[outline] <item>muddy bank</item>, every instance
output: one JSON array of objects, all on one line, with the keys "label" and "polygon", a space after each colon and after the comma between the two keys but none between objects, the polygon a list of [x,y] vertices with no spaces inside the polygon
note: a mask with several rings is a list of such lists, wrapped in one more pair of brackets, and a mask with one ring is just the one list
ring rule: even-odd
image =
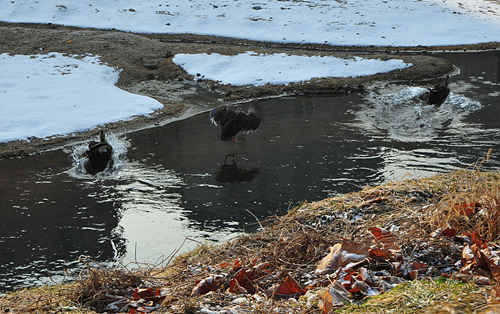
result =
[{"label": "muddy bank", "polygon": [[[114,132],[124,133],[160,123],[174,115],[183,113],[192,106],[216,106],[221,103],[231,103],[260,98],[273,97],[284,95],[330,95],[364,91],[365,86],[376,81],[405,82],[416,83],[441,77],[453,70],[453,65],[445,60],[428,55],[427,51],[439,48],[418,47],[421,53],[403,54],[407,49],[384,47],[356,47],[357,52],[353,53],[354,47],[331,47],[320,45],[287,45],[264,43],[211,36],[179,35],[135,34],[112,30],[83,29],[53,25],[0,23],[0,53],[29,55],[56,52],[82,56],[87,54],[98,55],[103,62],[122,70],[117,86],[127,91],[152,97],[162,103],[165,107],[148,116],[142,116],[101,126]],[[306,82],[292,83],[287,85],[241,86],[221,85],[213,81],[197,79],[172,62],[172,57],[179,53],[215,53],[233,55],[250,50],[260,53],[286,53],[292,55],[311,55],[348,57],[361,54],[367,58],[391,59],[396,58],[414,64],[409,68],[372,76],[348,78],[316,78]],[[96,129],[85,132],[42,139],[32,138],[28,141],[15,141],[7,143],[0,143],[0,158],[5,158],[32,154],[45,150],[87,140],[97,134]],[[498,44],[477,45],[476,49],[494,49]],[[471,49],[474,47],[464,46],[456,49]]]}]

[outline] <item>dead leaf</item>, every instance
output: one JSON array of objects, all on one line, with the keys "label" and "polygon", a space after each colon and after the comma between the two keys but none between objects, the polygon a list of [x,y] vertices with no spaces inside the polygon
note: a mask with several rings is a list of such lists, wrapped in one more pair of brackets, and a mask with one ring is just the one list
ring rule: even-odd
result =
[{"label": "dead leaf", "polygon": [[463,248],[462,254],[462,258],[467,262],[470,262],[474,260],[474,255],[469,245],[465,244]]},{"label": "dead leaf", "polygon": [[333,303],[333,298],[331,294],[327,291],[326,290],[320,298],[320,302],[318,305],[323,314],[327,314],[331,312],[334,308]]},{"label": "dead leaf", "polygon": [[393,243],[397,241],[397,237],[389,231],[383,228],[376,227],[372,227],[371,226],[370,231],[377,241],[384,243],[384,244]]},{"label": "dead leaf", "polygon": [[238,293],[247,294],[245,293],[254,294],[256,290],[256,289],[251,282],[251,279],[248,277],[252,277],[253,273],[253,272],[245,270],[247,269],[242,268],[234,278],[230,280],[230,285],[229,292],[234,293]]},{"label": "dead leaf", "polygon": [[133,296],[133,300],[137,300],[142,299],[147,300],[145,301],[155,300],[159,297],[157,297],[157,292],[155,289],[151,288],[145,288],[141,289],[137,288],[134,291]]},{"label": "dead leaf", "polygon": [[388,249],[384,248],[374,248],[369,250],[369,257],[375,259],[380,258],[384,259],[388,259],[390,256],[390,252]]},{"label": "dead leaf", "polygon": [[451,238],[455,237],[457,233],[456,229],[450,228],[446,228],[448,229],[445,229],[441,231],[441,235]]},{"label": "dead leaf", "polygon": [[486,269],[490,268],[489,267],[487,260],[486,261],[485,256],[476,243],[473,246],[472,244],[471,250],[473,254],[475,263],[480,267]]},{"label": "dead leaf", "polygon": [[486,244],[487,242],[482,239],[478,231],[476,229],[476,231],[469,235],[469,237],[472,243],[477,244],[477,246],[481,249],[483,249],[487,247]]},{"label": "dead leaf", "polygon": [[330,284],[325,292],[320,299],[321,299],[321,303],[319,306],[324,314],[328,313],[332,310],[337,306],[342,305],[346,302],[353,300],[352,296],[350,294],[343,286],[338,280],[336,280]]},{"label": "dead leaf", "polygon": [[216,283],[216,279],[213,275],[199,281],[197,285],[192,289],[191,296],[194,296],[203,295],[211,291],[216,291],[217,289]]},{"label": "dead leaf", "polygon": [[368,256],[369,243],[367,242],[357,243],[344,241],[343,243],[338,243],[331,247],[330,253],[321,260],[317,267],[315,273],[319,275],[327,274],[332,273],[340,267],[344,266],[348,264],[365,260]]},{"label": "dead leaf", "polygon": [[356,278],[363,281],[364,282],[371,286],[372,284],[373,286],[373,280],[371,274],[369,270],[363,267],[358,269],[358,275]]},{"label": "dead leaf", "polygon": [[277,298],[287,297],[285,298],[295,297],[299,296],[303,294],[307,291],[306,289],[302,289],[298,283],[293,277],[289,276],[288,276],[283,283],[276,287],[269,290],[267,294],[272,297],[274,298],[279,297]]}]

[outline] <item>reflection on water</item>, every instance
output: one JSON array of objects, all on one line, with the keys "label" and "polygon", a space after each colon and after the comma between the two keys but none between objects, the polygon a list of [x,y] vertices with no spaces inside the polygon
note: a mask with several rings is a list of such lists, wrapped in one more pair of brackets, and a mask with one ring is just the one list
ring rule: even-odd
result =
[{"label": "reflection on water", "polygon": [[[218,138],[221,129],[211,125],[207,112],[179,121],[119,137],[109,133],[108,139],[115,149],[113,168],[93,176],[85,173],[82,163],[86,144],[24,158],[0,161],[0,252],[0,285],[4,291],[25,284],[32,284],[51,275],[62,276],[65,269],[78,270],[78,257],[84,255],[102,262],[110,262],[121,258],[124,262],[156,260],[177,250],[186,237],[201,241],[222,241],[237,234],[255,230],[259,227],[255,217],[260,220],[270,215],[285,213],[289,207],[305,200],[314,201],[331,195],[353,191],[368,184],[378,184],[410,177],[419,178],[464,167],[486,156],[487,151],[499,142],[500,51],[481,54],[450,54],[444,56],[460,68],[460,73],[452,78],[450,99],[438,109],[426,105],[421,98],[427,86],[380,85],[363,95],[321,98],[295,98],[258,101],[264,118],[262,127],[250,136],[237,135],[238,142],[221,142]],[[494,150],[491,163],[483,165],[489,169],[498,167],[498,153]],[[197,243],[191,242],[183,250],[194,247]]]},{"label": "reflection on water", "polygon": [[[245,182],[249,182],[253,180],[257,176],[259,172],[257,169],[248,169],[242,168],[237,166],[235,162],[235,157],[236,153],[226,155],[224,160],[224,164],[220,168],[219,172],[216,173],[214,177],[219,183],[226,183]],[[227,164],[228,157],[231,157],[232,162],[231,164]]]}]

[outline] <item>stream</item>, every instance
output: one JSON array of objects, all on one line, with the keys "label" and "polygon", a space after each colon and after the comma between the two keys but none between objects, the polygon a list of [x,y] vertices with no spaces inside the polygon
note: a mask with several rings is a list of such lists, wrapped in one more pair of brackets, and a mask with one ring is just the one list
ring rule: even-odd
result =
[{"label": "stream", "polygon": [[113,167],[94,176],[85,173],[83,166],[86,143],[23,158],[0,160],[0,292],[31,285],[56,283],[78,272],[83,264],[78,260],[84,257],[105,265],[146,263],[150,265],[162,265],[178,252],[185,252],[201,244],[225,241],[240,234],[259,230],[259,222],[273,215],[281,215],[304,201],[313,202],[329,196],[360,190],[364,186],[412,178],[421,178],[479,165],[490,149],[494,148],[490,162],[480,164],[481,169],[495,170],[499,167],[500,118],[500,51],[493,52],[436,54],[453,63],[459,70],[452,76],[448,101],[438,108],[428,105],[420,99],[429,85],[378,84],[368,87],[365,93],[331,97],[292,97],[257,101],[236,106],[245,111],[251,106],[259,107],[263,124],[254,134],[236,136],[237,142],[219,141],[220,128],[210,123],[209,108],[201,108],[192,116],[160,126],[123,135],[108,134],[108,140],[114,148]]}]

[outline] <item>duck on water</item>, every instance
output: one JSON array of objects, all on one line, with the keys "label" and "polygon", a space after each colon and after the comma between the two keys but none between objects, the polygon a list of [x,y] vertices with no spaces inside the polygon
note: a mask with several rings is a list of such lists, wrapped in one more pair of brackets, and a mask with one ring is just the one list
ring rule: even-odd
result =
[{"label": "duck on water", "polygon": [[111,160],[113,148],[106,140],[104,131],[100,130],[100,142],[91,141],[89,144],[89,149],[86,153],[88,160],[85,164],[85,168],[89,174],[95,174],[104,170],[110,162]]},{"label": "duck on water", "polygon": [[450,90],[448,86],[450,80],[450,76],[447,76],[444,85],[439,84],[434,86],[434,87],[429,90],[428,104],[431,105],[439,106],[444,103],[448,96],[450,92]]},{"label": "duck on water", "polygon": [[241,111],[234,111],[224,106],[213,109],[210,113],[210,119],[213,124],[221,126],[221,131],[220,140],[237,142],[234,138],[240,131],[248,134],[257,130],[260,126],[262,121],[256,114],[255,109],[251,109],[247,114]]}]

